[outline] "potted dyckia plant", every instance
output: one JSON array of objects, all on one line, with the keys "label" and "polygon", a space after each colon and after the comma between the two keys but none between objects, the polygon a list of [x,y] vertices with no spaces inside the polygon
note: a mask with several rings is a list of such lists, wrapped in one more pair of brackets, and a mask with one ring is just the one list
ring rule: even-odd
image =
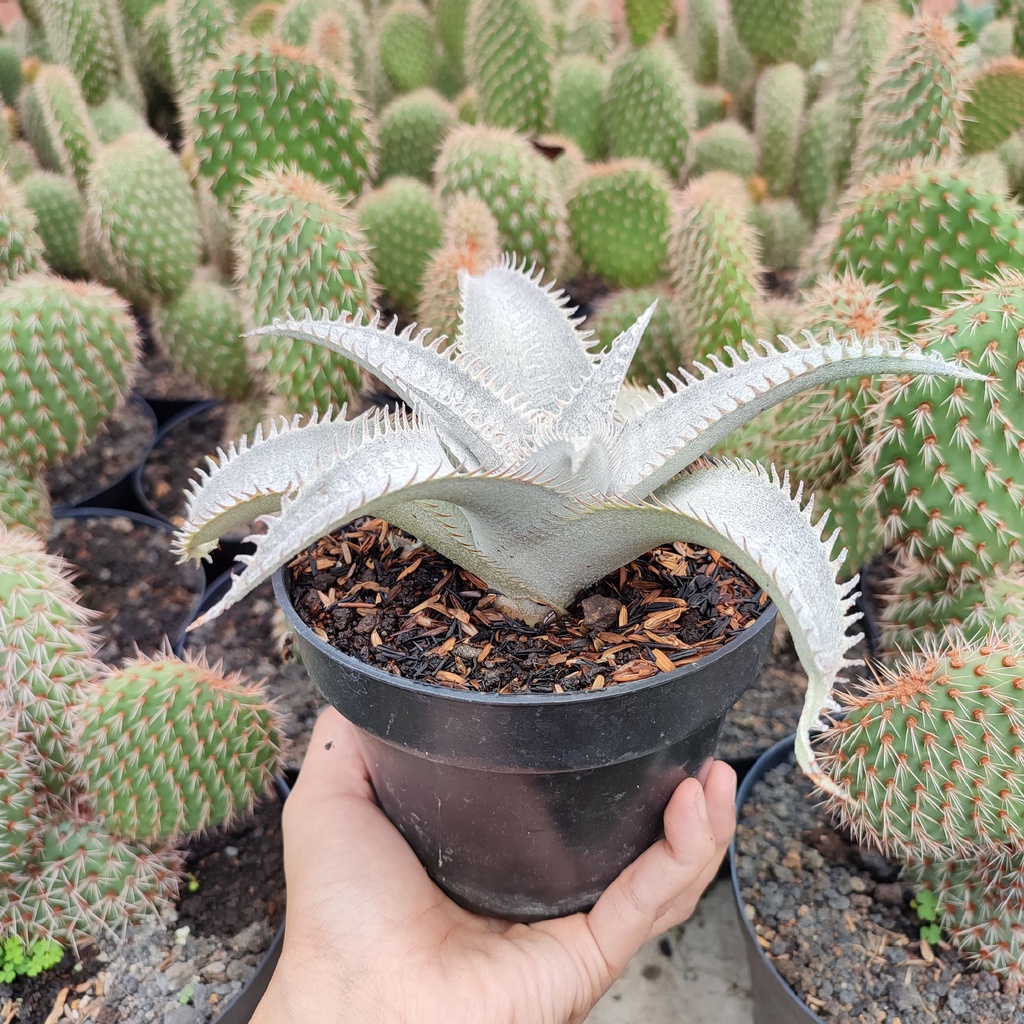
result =
[{"label": "potted dyckia plant", "polygon": [[[461,321],[455,344],[355,318],[283,320],[256,332],[307,341],[344,354],[387,384],[411,409],[410,414],[371,412],[351,421],[329,415],[282,426],[234,447],[198,475],[177,544],[183,558],[207,556],[225,532],[263,514],[268,528],[227,593],[205,618],[217,615],[277,572],[276,589],[307,667],[327,697],[359,728],[377,797],[443,889],[472,909],[525,920],[574,911],[590,904],[622,868],[657,837],[665,804],[676,784],[709,760],[727,707],[754,681],[768,637],[767,616],[710,657],[657,676],[579,694],[503,695],[433,686],[376,669],[336,650],[302,620],[293,605],[294,574],[280,570],[322,537],[364,515],[378,516],[463,568],[493,593],[500,612],[530,624],[561,615],[582,590],[662,543],[684,542],[711,548],[754,577],[786,620],[810,682],[797,747],[804,770],[819,778],[808,736],[857,637],[850,635],[854,582],[836,583],[842,555],[789,481],[755,464],[706,459],[713,445],[766,407],[810,387],[852,375],[918,372],[974,379],[977,374],[885,337],[813,339],[745,348],[692,373],[681,370],[658,390],[633,388],[625,379],[653,306],[603,352],[594,351],[566,299],[534,273],[507,260],[478,276],[463,275]],[[300,574],[316,567],[305,554],[295,562]]]}]

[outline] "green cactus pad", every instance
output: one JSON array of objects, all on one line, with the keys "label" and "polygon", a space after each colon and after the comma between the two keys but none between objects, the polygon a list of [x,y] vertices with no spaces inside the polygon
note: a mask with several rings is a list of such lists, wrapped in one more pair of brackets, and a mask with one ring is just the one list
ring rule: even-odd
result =
[{"label": "green cactus pad", "polygon": [[980,848],[1024,842],[1024,715],[1019,696],[1024,686],[1024,633],[1003,637],[993,633],[984,641],[967,643],[953,636],[947,644],[883,672],[880,678],[866,683],[863,694],[844,698],[848,713],[824,735],[822,764],[847,799],[832,797],[829,803],[847,829],[898,856],[967,854]]},{"label": "green cactus pad", "polygon": [[535,0],[471,0],[465,38],[466,70],[470,82],[476,88],[481,116],[491,125],[529,133],[543,130],[547,123],[551,91],[550,65],[553,51],[552,32],[544,11]]},{"label": "green cactus pad", "polygon": [[52,521],[50,500],[45,483],[39,476],[33,476],[30,468],[18,466],[9,461],[7,456],[0,454],[0,523],[9,527],[18,525],[42,534],[48,530]]},{"label": "green cactus pad", "polygon": [[875,461],[877,480],[873,495],[886,528],[886,540],[913,555],[944,564],[949,571],[975,578],[986,573],[991,565],[1007,565],[1024,554],[1024,470],[1020,456],[1024,449],[1024,384],[1020,369],[1020,338],[1024,325],[1024,274],[1015,269],[984,282],[921,325],[919,336],[928,348],[990,377],[988,382],[942,382],[929,389],[907,383],[888,400],[877,440],[870,453]]},{"label": "green cactus pad", "polygon": [[165,843],[187,833],[225,824],[248,809],[269,787],[281,753],[281,738],[276,714],[260,686],[246,684],[240,675],[226,676],[202,662],[166,658],[137,660],[108,675],[85,692],[80,712],[83,785],[99,818],[114,835],[146,843]]},{"label": "green cactus pad", "polygon": [[22,85],[22,71],[21,67],[23,58],[19,48],[7,39],[0,39],[0,100],[13,107],[17,102]]},{"label": "green cactus pad", "polygon": [[668,18],[673,0],[624,0],[624,9],[626,25],[634,47],[641,47],[651,41]]},{"label": "green cactus pad", "polygon": [[129,103],[115,96],[112,96],[100,106],[91,108],[89,111],[98,140],[102,144],[107,144],[129,133],[145,130],[148,126],[145,117]]},{"label": "green cactus pad", "polygon": [[484,126],[462,126],[453,131],[444,143],[435,168],[436,184],[443,202],[458,196],[475,196],[487,204],[499,226],[502,247],[553,274],[558,274],[566,246],[567,234],[565,206],[551,166],[524,138],[510,131]]},{"label": "green cactus pad", "polygon": [[682,327],[695,360],[724,355],[725,348],[756,340],[754,309],[758,292],[759,255],[755,235],[746,221],[748,197],[745,184],[738,178],[725,172],[714,172],[693,181],[681,195],[674,211],[668,250],[673,293],[680,304]]},{"label": "green cactus pad", "polygon": [[[187,129],[193,143],[200,173],[207,178],[217,199],[233,208],[247,184],[270,167],[289,164],[338,189],[357,195],[373,176],[373,145],[366,113],[353,85],[328,64],[299,49],[271,42],[242,40],[221,54],[206,70],[187,107]],[[242,135],[234,128],[241,123],[247,126]],[[287,103],[288,117],[282,117],[282,103]]]},{"label": "green cactus pad", "polygon": [[963,110],[962,138],[964,151],[968,154],[992,150],[1024,125],[1024,59],[1010,56],[989,64],[971,76],[967,84],[968,91]]},{"label": "green cactus pad", "polygon": [[457,70],[461,73],[464,66],[465,38],[470,0],[435,0],[433,8],[437,31],[446,54],[456,65]]},{"label": "green cactus pad", "polygon": [[747,128],[737,121],[731,119],[717,122],[697,131],[691,141],[687,178],[694,179],[712,171],[725,171],[742,178],[748,178],[755,173],[757,162],[756,141]]},{"label": "green cactus pad", "polygon": [[604,97],[608,82],[608,70],[593,57],[582,55],[564,58],[555,66],[552,108],[552,124],[554,131],[571,139],[577,144],[587,160],[595,161],[601,158],[605,150],[604,127]]},{"label": "green cactus pad", "polygon": [[234,23],[234,13],[227,0],[168,0],[168,21],[171,27],[170,42],[170,54],[177,95],[185,95],[201,80],[205,63],[216,56],[225,44]]},{"label": "green cactus pad", "polygon": [[85,204],[73,180],[47,171],[37,171],[25,178],[20,185],[25,202],[36,218],[36,228],[43,245],[46,263],[57,273],[69,275],[84,274],[85,267],[81,250],[81,232],[85,211]]},{"label": "green cactus pad", "polygon": [[378,129],[378,158],[377,175],[380,182],[396,176],[412,177],[430,183],[433,179],[433,169],[444,138],[457,125],[457,118],[453,107],[434,90],[422,89],[396,98],[381,111]]},{"label": "green cactus pad", "polygon": [[830,261],[832,270],[841,273],[849,269],[866,281],[893,288],[888,297],[894,306],[897,326],[908,332],[926,318],[930,309],[941,308],[946,292],[966,290],[972,280],[982,280],[1006,267],[1020,266],[1024,257],[1024,229],[1017,206],[985,190],[975,180],[953,169],[913,167],[871,179],[846,203],[837,218]]},{"label": "green cactus pad", "polygon": [[140,341],[125,302],[107,288],[91,283],[76,283],[36,273],[22,275],[0,292],[0,378],[5,382],[6,402],[0,445],[16,461],[40,467],[80,451],[114,409],[125,390]]},{"label": "green cactus pad", "polygon": [[442,218],[438,203],[431,189],[418,180],[407,178],[392,178],[380,188],[362,195],[356,210],[359,224],[371,248],[370,255],[378,285],[394,304],[394,308],[410,312],[416,309],[421,289],[423,273],[431,253],[440,247],[442,240]]},{"label": "green cactus pad", "polygon": [[834,127],[840,112],[839,103],[833,95],[827,94],[814,102],[808,110],[801,132],[793,191],[801,211],[811,224],[817,224],[823,212],[827,212],[833,204],[835,189],[835,152],[833,147]]},{"label": "green cactus pad", "polygon": [[100,104],[106,99],[120,72],[118,40],[106,0],[46,0],[40,6],[46,40],[55,62],[69,69],[80,83],[85,101],[91,105]]},{"label": "green cactus pad", "polygon": [[[39,818],[40,760],[37,752],[24,733],[18,729],[14,712],[0,704],[0,877],[22,871],[34,852],[33,835],[38,826]],[[4,536],[0,532],[0,545]]]},{"label": "green cactus pad", "polygon": [[380,63],[396,92],[407,92],[431,85],[439,67],[439,47],[433,20],[427,10],[418,3],[398,2],[386,7],[382,14],[378,35],[378,53]]},{"label": "green cactus pad", "polygon": [[88,173],[100,144],[78,83],[71,73],[60,67],[44,66],[33,81],[24,91],[21,98],[22,123],[26,136],[32,144],[43,166],[59,173],[72,175],[81,190],[86,187]]},{"label": "green cactus pad", "polygon": [[26,204],[19,187],[15,186],[4,173],[0,173],[0,288],[13,279],[32,271],[44,269],[43,256],[44,244],[37,231],[35,215]]},{"label": "green cactus pad", "polygon": [[564,35],[562,41],[562,53],[567,56],[589,56],[603,63],[609,58],[615,48],[614,31],[609,15],[608,5],[602,0],[573,0],[564,15]]},{"label": "green cactus pad", "polygon": [[177,91],[177,75],[172,54],[174,33],[167,4],[162,3],[149,12],[139,33],[138,42],[139,50],[138,63],[140,74],[146,83],[150,92],[163,92],[172,97]]},{"label": "green cactus pad", "polygon": [[214,394],[231,402],[247,397],[253,385],[247,362],[245,345],[242,337],[245,327],[238,298],[208,271],[199,271],[185,290],[173,301],[155,310],[153,325],[155,333],[176,369]]},{"label": "green cactus pad", "polygon": [[0,160],[3,170],[10,182],[17,184],[34,171],[39,170],[40,166],[31,146],[23,140],[18,140],[13,143],[10,149]]},{"label": "green cactus pad", "polygon": [[89,624],[95,616],[80,606],[77,592],[70,582],[72,567],[59,557],[46,553],[42,538],[21,527],[8,528],[0,524],[0,640],[5,656],[0,665],[0,707],[11,711],[17,731],[28,738],[39,755],[38,772],[44,787],[59,793],[77,769],[79,760],[73,740],[79,693],[101,667],[93,658],[98,645]]},{"label": "green cactus pad", "polygon": [[758,80],[755,97],[754,130],[759,150],[759,167],[769,192],[774,195],[786,195],[791,188],[796,168],[801,125],[806,93],[805,73],[793,62],[764,69]]},{"label": "green cactus pad", "polygon": [[687,10],[687,18],[679,22],[676,34],[676,41],[696,82],[706,85],[716,84],[718,78],[720,53],[720,22],[724,14],[716,0],[690,0]]},{"label": "green cactus pad", "polygon": [[[256,325],[268,324],[276,317],[326,312],[326,316],[372,311],[376,292],[365,239],[352,212],[332,190],[304,174],[284,171],[266,176],[253,185],[239,211],[235,248],[239,282]],[[362,380],[358,367],[334,352],[299,341],[266,337],[257,346],[273,390],[285,398],[290,412],[309,414],[340,406],[356,397]]]},{"label": "green cactus pad", "polygon": [[611,287],[632,288],[653,284],[665,276],[668,260],[668,236],[672,196],[671,184],[662,170],[646,160],[632,159],[593,166],[579,182],[567,205],[572,242],[588,269],[602,277]]},{"label": "green cactus pad", "polygon": [[795,59],[805,68],[828,54],[846,6],[841,0],[730,0],[732,19],[739,39],[750,54],[765,64],[776,64]]},{"label": "green cactus pad", "polygon": [[666,286],[612,291],[597,303],[587,324],[603,347],[607,349],[617,336],[629,329],[651,304],[657,303],[657,307],[645,331],[636,355],[630,365],[630,375],[635,383],[647,386],[653,386],[675,373],[692,358],[685,339],[676,302]]},{"label": "green cactus pad", "polygon": [[663,168],[673,181],[678,179],[685,165],[691,138],[696,122],[696,103],[694,86],[676,54],[668,43],[658,42],[637,51],[625,51],[612,69],[605,102],[605,127],[610,157],[643,157]]},{"label": "green cactus pad", "polygon": [[961,104],[965,81],[965,70],[957,32],[950,22],[926,15],[908,22],[898,44],[879,68],[864,99],[858,137],[852,161],[852,181],[861,181],[868,175],[894,170],[905,161],[917,159],[927,162],[942,161],[955,155],[959,146],[962,123]]},{"label": "green cactus pad", "polygon": [[95,275],[140,307],[149,307],[155,299],[170,301],[187,287],[198,265],[202,242],[196,200],[184,169],[169,148],[150,131],[126,135],[101,150],[90,173],[85,226],[86,256]]}]

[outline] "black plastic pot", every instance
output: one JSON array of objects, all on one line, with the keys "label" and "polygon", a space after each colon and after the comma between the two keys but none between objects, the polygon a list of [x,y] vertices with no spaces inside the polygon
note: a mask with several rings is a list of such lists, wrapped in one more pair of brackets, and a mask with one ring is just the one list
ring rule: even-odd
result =
[{"label": "black plastic pot", "polygon": [[[746,915],[738,880],[736,843],[735,838],[729,849],[729,863],[735,905],[743,937],[751,979],[751,991],[753,1002],[753,1024],[824,1024],[793,991],[766,956],[758,941],[753,925]],[[740,815],[744,806],[757,782],[769,771],[788,759],[794,750],[794,736],[777,743],[761,756],[747,774],[737,794],[737,811]]]},{"label": "black plastic pot", "polygon": [[771,639],[775,609],[770,607],[747,632],[699,662],[645,680],[585,693],[512,696],[460,691],[396,677],[348,656],[320,640],[295,613],[283,570],[274,575],[275,593],[296,635],[296,651],[326,698],[357,727],[378,801],[441,888],[465,908],[510,920],[532,921],[588,909],[618,873],[661,835],[663,811],[674,789],[686,777],[699,774],[712,756],[726,711],[756,679]]}]

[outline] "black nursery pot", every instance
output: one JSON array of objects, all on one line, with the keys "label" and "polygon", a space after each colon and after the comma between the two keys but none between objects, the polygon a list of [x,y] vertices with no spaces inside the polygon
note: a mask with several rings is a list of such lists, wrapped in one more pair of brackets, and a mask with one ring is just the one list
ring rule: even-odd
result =
[{"label": "black nursery pot", "polygon": [[726,711],[756,681],[770,642],[776,609],[769,605],[754,625],[716,652],[692,664],[643,680],[588,693],[514,696],[461,691],[405,679],[366,665],[320,640],[297,615],[291,603],[286,569],[273,577],[276,595],[294,631],[298,655],[325,697],[356,727],[380,806],[405,837],[433,879],[454,901],[475,912],[516,921],[533,921],[589,909],[619,872],[662,835],[662,814],[673,791],[683,779],[700,774],[713,755]]}]

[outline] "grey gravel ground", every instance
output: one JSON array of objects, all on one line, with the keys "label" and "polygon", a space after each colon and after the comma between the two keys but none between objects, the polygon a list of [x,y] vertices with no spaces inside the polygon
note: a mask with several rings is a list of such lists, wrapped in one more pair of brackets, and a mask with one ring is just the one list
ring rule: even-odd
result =
[{"label": "grey gravel ground", "polygon": [[921,942],[917,917],[908,905],[913,893],[898,878],[898,873],[875,851],[856,847],[834,832],[812,798],[810,786],[793,765],[784,764],[765,775],[748,802],[738,829],[738,873],[748,916],[754,922],[760,943],[782,976],[823,1020],[845,1024],[1004,1024],[1021,1018],[1017,986],[987,974],[972,972],[960,956],[943,942],[932,948]]}]

